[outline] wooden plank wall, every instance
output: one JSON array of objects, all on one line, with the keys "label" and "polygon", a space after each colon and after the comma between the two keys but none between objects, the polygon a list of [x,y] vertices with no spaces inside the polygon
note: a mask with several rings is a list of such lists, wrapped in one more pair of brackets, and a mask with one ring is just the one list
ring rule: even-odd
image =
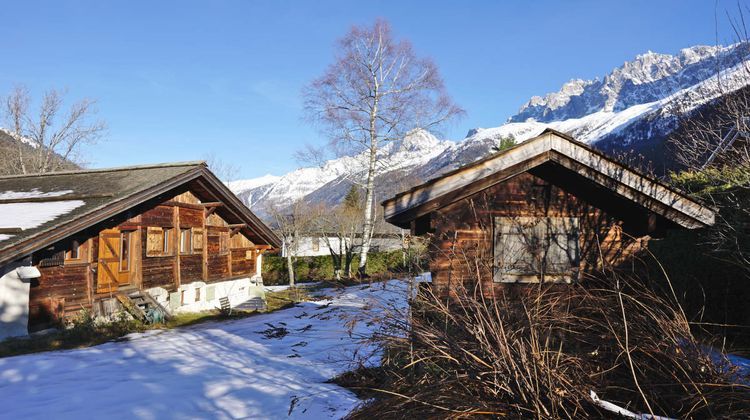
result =
[{"label": "wooden plank wall", "polygon": [[[256,246],[241,233],[232,233],[226,221],[215,213],[209,214],[197,197],[189,191],[171,198],[119,224],[120,229],[132,231],[133,260],[131,264],[136,288],[162,287],[169,291],[175,291],[180,284],[202,281],[213,283],[229,279],[249,276],[255,273]],[[50,326],[62,316],[70,318],[83,308],[91,309],[96,300],[112,297],[109,293],[96,294],[96,273],[98,249],[98,231],[113,226],[104,226],[92,232],[86,241],[86,256],[82,261],[49,267],[39,267],[42,275],[30,288],[30,329],[34,330]],[[172,241],[173,251],[169,256],[147,256],[146,252],[148,227],[172,228],[173,233]],[[180,228],[193,228],[204,229],[204,250],[196,250],[192,253],[180,254]],[[222,235],[227,250],[221,250]],[[246,255],[252,255],[251,259],[245,259]],[[61,247],[70,247],[66,242]]]},{"label": "wooden plank wall", "polygon": [[601,254],[608,264],[619,264],[644,247],[648,238],[632,238],[622,233],[622,222],[614,219],[603,212],[537,177],[528,173],[524,173],[515,177],[433,212],[431,221],[432,239],[430,250],[433,285],[442,293],[449,292],[453,285],[461,284],[474,288],[480,279],[482,292],[490,296],[507,285],[493,282],[494,248],[494,217],[579,217],[580,227],[581,271],[592,271],[601,266]]}]

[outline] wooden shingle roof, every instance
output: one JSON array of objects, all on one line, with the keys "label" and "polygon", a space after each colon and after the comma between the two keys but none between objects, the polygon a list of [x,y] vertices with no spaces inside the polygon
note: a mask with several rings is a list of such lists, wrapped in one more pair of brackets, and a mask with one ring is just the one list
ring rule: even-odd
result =
[{"label": "wooden shingle roof", "polygon": [[511,148],[452,171],[394,196],[382,202],[385,218],[389,223],[406,228],[415,219],[521,173],[549,163],[579,175],[616,195],[631,201],[685,228],[696,228],[714,224],[715,210],[691,198],[661,182],[610,158],[601,152],[564,134],[548,128],[539,136],[521,143]]},{"label": "wooden shingle roof", "polygon": [[243,223],[248,227],[243,232],[256,243],[280,247],[280,239],[259,219],[217,178],[211,173],[203,161],[103,169],[84,170],[0,177],[0,265],[43,248],[66,237],[128,210],[133,207],[189,184],[197,188],[212,201],[221,201],[223,216],[231,223]]}]

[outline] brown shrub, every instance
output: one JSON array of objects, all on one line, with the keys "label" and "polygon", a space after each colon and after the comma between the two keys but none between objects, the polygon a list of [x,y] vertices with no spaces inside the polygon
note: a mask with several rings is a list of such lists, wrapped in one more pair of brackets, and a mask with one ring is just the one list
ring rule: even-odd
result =
[{"label": "brown shrub", "polygon": [[458,289],[452,298],[435,296],[427,288],[413,301],[410,315],[392,311],[387,318],[391,333],[376,337],[388,351],[376,379],[368,378],[370,391],[376,383],[379,397],[353,414],[352,418],[460,417],[477,416],[523,418],[576,418],[613,416],[591,401],[590,393],[594,391],[603,399],[635,412],[682,418],[750,418],[750,386],[742,384],[737,371],[723,356],[713,353],[694,338],[679,305],[653,291],[640,280],[612,273],[561,288],[547,285],[515,285],[527,289],[522,293],[486,298],[480,289]]}]

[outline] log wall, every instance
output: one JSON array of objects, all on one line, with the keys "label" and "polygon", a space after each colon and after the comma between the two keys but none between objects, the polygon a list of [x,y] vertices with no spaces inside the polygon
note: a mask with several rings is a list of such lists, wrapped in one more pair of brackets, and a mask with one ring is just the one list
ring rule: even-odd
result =
[{"label": "log wall", "polygon": [[[101,230],[115,227],[131,232],[131,268],[133,280],[130,290],[160,287],[172,292],[182,284],[200,281],[210,283],[254,275],[257,256],[255,245],[241,233],[232,232],[227,222],[208,208],[203,206],[198,198],[190,192],[185,192],[146,209],[114,226],[101,225],[90,230],[82,241],[85,245],[85,255],[73,262],[61,259],[50,259],[52,254],[48,252],[35,256],[35,263],[42,274],[41,278],[33,282],[30,291],[30,331],[37,330],[58,324],[76,315],[81,308],[91,309],[99,300],[113,297],[110,293],[96,293],[96,272],[98,265],[98,235]],[[169,255],[147,256],[147,236],[149,227],[166,228],[172,229],[172,249]],[[195,229],[196,235],[201,235],[204,248],[180,253],[180,229]],[[55,245],[55,254],[58,258],[62,251],[69,251],[72,242],[67,240]],[[48,266],[39,265],[43,258]]]},{"label": "log wall", "polygon": [[592,272],[604,264],[620,264],[645,247],[648,237],[631,237],[623,232],[623,222],[608,215],[603,211],[529,173],[524,173],[433,212],[430,220],[431,238],[430,255],[433,286],[442,293],[446,293],[459,284],[474,288],[479,285],[485,294],[493,295],[509,284],[494,282],[494,217],[579,217],[580,272]]}]

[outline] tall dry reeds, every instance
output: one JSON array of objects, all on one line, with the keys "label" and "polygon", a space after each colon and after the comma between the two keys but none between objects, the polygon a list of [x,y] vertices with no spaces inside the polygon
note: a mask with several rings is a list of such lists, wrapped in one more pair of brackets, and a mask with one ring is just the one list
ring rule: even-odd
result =
[{"label": "tall dry reeds", "polygon": [[391,332],[377,337],[386,351],[383,365],[360,386],[372,390],[376,398],[352,416],[356,418],[454,417],[563,418],[610,417],[614,415],[594,403],[589,394],[594,390],[600,398],[635,412],[679,418],[750,418],[750,387],[725,358],[703,346],[693,336],[687,319],[669,294],[662,295],[638,278],[611,271],[571,285],[513,285],[498,293],[488,294],[478,285],[469,290],[459,286],[454,287],[450,297],[425,288],[414,301],[409,315],[394,311],[385,319]]}]

